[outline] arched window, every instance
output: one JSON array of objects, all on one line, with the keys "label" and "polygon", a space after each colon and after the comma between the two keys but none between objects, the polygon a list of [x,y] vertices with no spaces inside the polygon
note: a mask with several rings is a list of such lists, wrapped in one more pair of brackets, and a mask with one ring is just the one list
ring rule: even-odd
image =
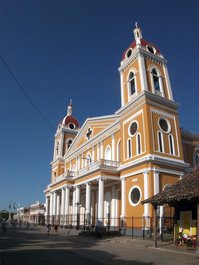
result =
[{"label": "arched window", "polygon": [[105,150],[105,159],[107,160],[111,160],[111,150],[110,146],[107,146]]},{"label": "arched window", "polygon": [[59,151],[60,145],[59,141],[57,141],[56,150],[56,156],[60,155],[59,154]]},{"label": "arched window", "polygon": [[136,141],[137,139],[137,154],[141,154],[141,136],[138,132],[137,137]]},{"label": "arched window", "polygon": [[171,134],[169,134],[168,138],[169,136],[169,144],[170,150],[170,154],[175,155],[174,141],[173,135]]},{"label": "arched window", "polygon": [[87,166],[91,164],[92,160],[90,152],[88,152],[85,158],[85,166]]},{"label": "arched window", "polygon": [[164,152],[163,136],[163,133],[159,131],[158,134],[158,148],[159,152]]},{"label": "arched window", "polygon": [[132,72],[130,72],[128,79],[128,84],[129,96],[131,96],[135,94],[136,93],[136,89],[135,74]]},{"label": "arched window", "polygon": [[157,72],[155,68],[152,70],[153,80],[153,81],[155,92],[158,91],[160,92],[160,88],[159,77]]},{"label": "arched window", "polygon": [[128,139],[127,144],[127,157],[130,158],[132,157],[132,144],[131,139]]},{"label": "arched window", "polygon": [[152,89],[155,94],[160,96],[164,96],[164,92],[162,78],[159,71],[154,67],[150,69],[151,80],[152,84]]},{"label": "arched window", "polygon": [[72,142],[71,138],[69,141],[68,139],[67,146],[67,150],[69,148],[72,143]]}]

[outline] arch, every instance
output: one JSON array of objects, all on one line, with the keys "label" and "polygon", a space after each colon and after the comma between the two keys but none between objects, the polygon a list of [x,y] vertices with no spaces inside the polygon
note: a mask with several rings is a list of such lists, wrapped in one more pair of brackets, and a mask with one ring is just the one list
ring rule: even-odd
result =
[{"label": "arch", "polygon": [[60,144],[59,140],[57,140],[56,149],[56,156],[60,155],[59,154]]},{"label": "arch", "polygon": [[170,134],[168,135],[169,143],[170,153],[171,155],[175,155],[175,151],[174,138],[172,134]]},{"label": "arch", "polygon": [[164,146],[163,137],[163,133],[160,131],[158,131],[157,135],[158,133],[158,151],[162,153],[164,152]]},{"label": "arch", "polygon": [[132,156],[132,142],[130,138],[127,140],[127,158],[131,158]]},{"label": "arch", "polygon": [[85,161],[85,166],[87,166],[91,164],[92,158],[92,157],[90,152],[87,152],[85,159],[84,157]]},{"label": "arch", "polygon": [[139,132],[136,137],[137,146],[136,144],[137,148],[137,155],[141,154],[142,150],[141,139],[141,135]]},{"label": "arch", "polygon": [[161,74],[159,70],[156,66],[152,65],[149,69],[151,82],[152,90],[152,92],[156,94],[157,95],[165,97],[164,96],[164,92],[162,78]]},{"label": "arch", "polygon": [[108,145],[105,150],[105,152],[104,156],[106,160],[111,160],[111,147]]},{"label": "arch", "polygon": [[135,70],[131,70],[128,75],[127,84],[128,93],[128,97],[129,99],[133,96],[137,94],[136,81],[136,75]]},{"label": "arch", "polygon": [[72,139],[68,139],[67,144],[67,148],[68,150],[71,145],[73,140]]}]

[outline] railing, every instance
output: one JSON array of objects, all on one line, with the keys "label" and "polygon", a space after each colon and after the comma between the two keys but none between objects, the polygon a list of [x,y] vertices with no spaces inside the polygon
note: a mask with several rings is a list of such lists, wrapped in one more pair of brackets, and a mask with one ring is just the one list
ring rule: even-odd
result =
[{"label": "railing", "polygon": [[101,161],[100,159],[101,165],[108,166],[116,168],[118,168],[120,164],[119,162],[110,160],[101,159]]},{"label": "railing", "polygon": [[[100,224],[108,234],[112,232],[118,232],[121,234],[136,237],[151,239],[153,238],[154,230],[153,231],[154,219],[151,217],[135,217],[113,218],[106,218],[100,219],[100,221],[96,218],[94,218],[90,215],[82,214],[72,214],[68,215],[46,216],[46,224],[49,223],[52,225],[57,224],[67,229],[73,229],[88,230],[92,232],[96,230],[96,228],[100,222]],[[171,241],[173,240],[174,222],[174,217],[158,217],[157,220],[158,227],[157,228],[158,236],[160,240]]]},{"label": "railing", "polygon": [[158,90],[155,90],[155,94],[159,96],[162,96],[162,92]]},{"label": "railing", "polygon": [[116,171],[120,164],[119,162],[110,160],[102,159],[99,160],[94,162],[93,162],[87,165],[83,168],[79,170],[76,171],[76,174],[77,176],[81,176],[97,170],[100,170],[103,166],[103,170],[107,170],[106,169],[110,171],[111,170]]},{"label": "railing", "polygon": [[72,179],[74,178],[72,177],[80,177],[92,172],[103,169],[104,170],[111,171],[114,173],[115,173],[120,165],[120,162],[116,161],[108,160],[104,159],[100,159],[100,160],[93,162],[80,169],[75,171],[71,171],[69,170],[65,173],[59,176],[54,179],[53,183],[57,183],[65,179],[69,180]]}]

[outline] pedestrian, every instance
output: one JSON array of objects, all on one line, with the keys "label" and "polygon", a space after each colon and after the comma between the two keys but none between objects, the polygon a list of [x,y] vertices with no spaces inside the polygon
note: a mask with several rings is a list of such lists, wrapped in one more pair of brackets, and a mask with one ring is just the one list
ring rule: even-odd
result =
[{"label": "pedestrian", "polygon": [[3,233],[6,233],[6,223],[5,219],[3,219],[2,224],[2,229]]},{"label": "pedestrian", "polygon": [[58,230],[58,225],[56,223],[54,226],[54,231],[57,232]]},{"label": "pedestrian", "polygon": [[47,233],[49,234],[51,227],[50,223],[48,223],[46,227],[47,229]]}]

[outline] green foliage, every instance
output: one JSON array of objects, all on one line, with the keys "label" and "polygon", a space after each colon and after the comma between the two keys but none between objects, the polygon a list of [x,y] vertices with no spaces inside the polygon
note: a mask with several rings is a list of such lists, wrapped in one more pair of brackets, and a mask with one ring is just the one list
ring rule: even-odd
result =
[{"label": "green foliage", "polygon": [[9,212],[8,212],[4,210],[3,209],[0,213],[0,220],[3,219],[8,220],[9,216]]}]

